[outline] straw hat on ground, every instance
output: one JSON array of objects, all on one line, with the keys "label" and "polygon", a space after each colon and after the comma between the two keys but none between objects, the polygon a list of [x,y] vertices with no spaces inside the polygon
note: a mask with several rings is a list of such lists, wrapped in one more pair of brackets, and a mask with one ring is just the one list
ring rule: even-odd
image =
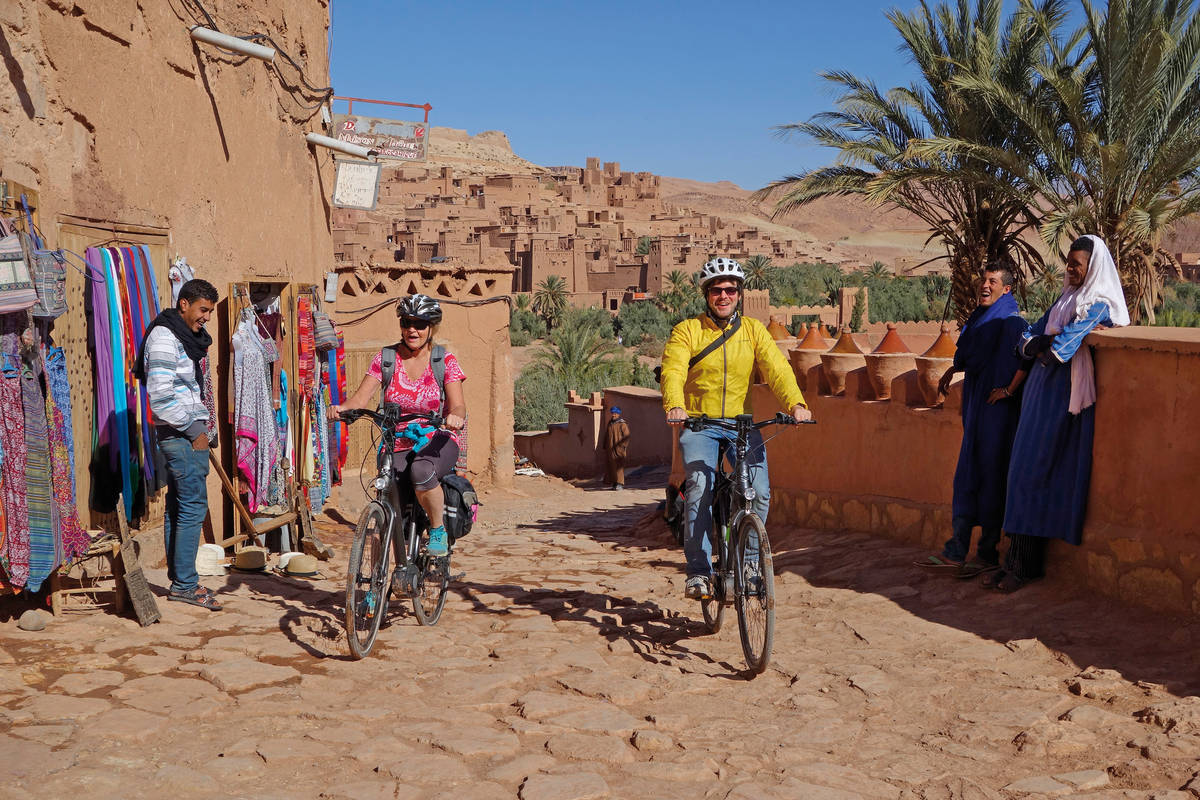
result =
[{"label": "straw hat on ground", "polygon": [[315,577],[319,575],[318,566],[318,560],[313,556],[305,554],[296,554],[292,558],[288,559],[284,568],[284,573],[290,577]]},{"label": "straw hat on ground", "polygon": [[199,546],[196,559],[196,572],[202,576],[222,576],[226,574],[226,569],[222,562],[225,556],[224,549],[218,545],[210,543],[204,543]]},{"label": "straw hat on ground", "polygon": [[262,547],[252,546],[243,549],[234,555],[233,568],[242,572],[263,572],[266,568],[268,550]]}]

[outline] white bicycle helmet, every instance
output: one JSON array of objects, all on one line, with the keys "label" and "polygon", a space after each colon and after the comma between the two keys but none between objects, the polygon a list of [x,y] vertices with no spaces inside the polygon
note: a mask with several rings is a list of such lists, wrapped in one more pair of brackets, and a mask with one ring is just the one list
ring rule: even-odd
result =
[{"label": "white bicycle helmet", "polygon": [[711,281],[721,278],[736,280],[740,284],[745,282],[745,274],[740,263],[734,259],[725,257],[717,257],[705,263],[696,276],[696,282],[704,290]]},{"label": "white bicycle helmet", "polygon": [[442,311],[439,303],[431,297],[419,293],[406,296],[397,303],[396,310],[397,317],[413,318],[423,320],[435,325],[440,323],[442,319]]}]

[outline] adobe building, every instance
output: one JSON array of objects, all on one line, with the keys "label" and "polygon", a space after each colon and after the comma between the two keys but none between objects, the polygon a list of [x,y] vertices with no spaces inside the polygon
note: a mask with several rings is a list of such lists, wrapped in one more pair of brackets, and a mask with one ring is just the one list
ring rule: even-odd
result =
[{"label": "adobe building", "polygon": [[[297,72],[280,57],[275,66],[193,41],[188,30],[209,23],[186,4],[86,0],[64,4],[22,0],[0,3],[0,33],[6,46],[7,80],[0,81],[0,166],[5,214],[13,215],[15,199],[24,194],[33,208],[34,220],[50,247],[82,253],[90,246],[116,242],[148,245],[163,304],[169,305],[167,269],[174,258],[185,257],[198,276],[211,281],[223,296],[211,330],[217,357],[214,380],[227,368],[229,334],[223,313],[230,282],[250,280],[319,284],[334,260],[329,194],[334,172],[332,155],[305,143],[306,132],[323,132],[320,106],[325,94],[300,87]],[[267,34],[296,61],[311,86],[327,87],[328,4],[319,0],[263,0],[250,4],[216,0],[207,4],[224,31],[235,35]],[[68,312],[55,322],[54,340],[66,350],[72,389],[77,495],[83,525],[96,528],[108,521],[87,508],[94,389],[84,313],[84,275],[70,268],[67,280]],[[143,529],[152,531],[162,512],[162,492],[152,502]],[[231,507],[213,502],[214,524],[219,531]],[[210,498],[222,497],[214,474],[209,479]]]},{"label": "adobe building", "polygon": [[751,255],[766,255],[783,264],[807,257],[796,240],[779,241],[756,227],[729,225],[719,217],[664,206],[660,196],[660,177],[650,173],[621,171],[620,164],[589,157],[583,167],[552,167],[542,173],[470,175],[448,166],[386,168],[380,184],[378,209],[370,212],[335,210],[334,236],[339,264],[358,264],[369,251],[390,249],[396,262],[427,263],[440,258],[459,258],[493,265],[503,258],[512,267],[511,292],[531,292],[550,275],[564,279],[573,306],[599,306],[615,313],[627,299],[661,292],[664,276],[677,269],[692,274],[715,253],[743,259]]}]

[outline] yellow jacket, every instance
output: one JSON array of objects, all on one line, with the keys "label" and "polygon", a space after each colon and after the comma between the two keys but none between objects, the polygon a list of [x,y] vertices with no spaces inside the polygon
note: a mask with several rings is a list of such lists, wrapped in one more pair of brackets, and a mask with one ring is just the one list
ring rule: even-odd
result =
[{"label": "yellow jacket", "polygon": [[762,323],[757,320],[743,316],[740,329],[721,346],[695,365],[689,374],[688,361],[719,337],[722,331],[706,313],[683,321],[675,326],[665,347],[662,361],[661,386],[664,410],[682,406],[690,415],[706,414],[711,417],[731,418],[744,412],[744,405],[755,367],[759,369],[783,408],[788,409],[805,402],[791,367]]}]

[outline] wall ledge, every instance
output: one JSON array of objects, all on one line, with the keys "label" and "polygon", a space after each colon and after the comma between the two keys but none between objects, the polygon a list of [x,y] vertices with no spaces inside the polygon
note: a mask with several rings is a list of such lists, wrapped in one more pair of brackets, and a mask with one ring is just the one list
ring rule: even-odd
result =
[{"label": "wall ledge", "polygon": [[1093,332],[1086,338],[1086,343],[1099,349],[1120,349],[1164,352],[1184,354],[1200,354],[1200,328],[1130,326]]}]

